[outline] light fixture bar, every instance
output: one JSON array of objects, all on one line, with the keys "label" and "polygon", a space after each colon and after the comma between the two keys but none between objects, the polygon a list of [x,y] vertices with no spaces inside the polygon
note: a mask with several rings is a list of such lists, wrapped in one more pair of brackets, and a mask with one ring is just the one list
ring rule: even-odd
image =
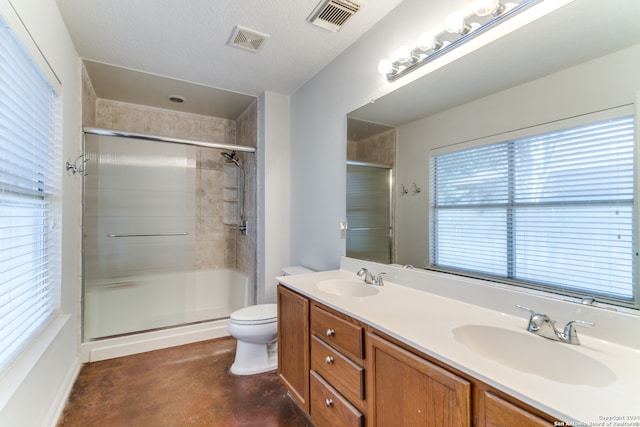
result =
[{"label": "light fixture bar", "polygon": [[[421,42],[404,57],[393,60],[383,59],[378,66],[379,71],[384,74],[389,82],[395,81],[409,73],[436,59],[490,29],[500,24],[544,0],[511,0],[505,3],[495,0],[495,11],[489,14],[485,8],[465,17],[456,16],[454,12],[447,20],[447,24],[456,23],[458,28],[450,28],[439,33],[434,36],[429,35],[429,38],[433,37],[433,42],[425,46]],[[458,21],[462,18],[462,23]]]}]

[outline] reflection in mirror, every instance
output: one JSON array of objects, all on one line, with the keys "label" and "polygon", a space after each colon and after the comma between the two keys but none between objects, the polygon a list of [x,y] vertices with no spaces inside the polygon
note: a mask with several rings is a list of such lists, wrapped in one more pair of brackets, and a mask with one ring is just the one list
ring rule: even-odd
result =
[{"label": "reflection in mirror", "polygon": [[393,196],[392,189],[396,150],[396,134],[394,128],[350,119],[348,123],[347,188],[347,220],[346,253],[348,257],[383,263],[392,263],[394,258]]},{"label": "reflection in mirror", "polygon": [[391,166],[360,162],[347,162],[347,202],[346,209],[348,226],[346,240],[346,248],[347,256],[355,258],[387,264],[392,262],[392,242],[393,236],[392,217],[391,182],[392,170]]},{"label": "reflection in mirror", "polygon": [[[613,8],[610,3],[597,0],[575,0],[561,8],[489,44],[419,78],[348,114],[348,160],[382,162],[378,160],[360,159],[355,155],[363,144],[355,136],[357,127],[374,123],[392,128],[397,141],[393,165],[394,187],[392,193],[393,244],[391,262],[425,268],[429,266],[429,191],[428,158],[431,149],[460,143],[636,102],[636,93],[640,91],[640,27],[635,20],[640,14],[640,3],[636,0],[618,0]],[[413,181],[424,191],[420,194],[410,198]],[[409,190],[409,197],[400,197],[402,184]]]}]

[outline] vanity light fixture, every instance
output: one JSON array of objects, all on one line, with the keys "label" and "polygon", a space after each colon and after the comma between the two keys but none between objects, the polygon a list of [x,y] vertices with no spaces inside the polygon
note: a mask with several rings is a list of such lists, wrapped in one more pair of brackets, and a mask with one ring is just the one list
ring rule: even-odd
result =
[{"label": "vanity light fixture", "polygon": [[474,0],[474,7],[475,13],[479,16],[483,16],[492,15],[496,16],[500,14],[505,10],[506,6],[502,4],[500,0]]},{"label": "vanity light fixture", "polygon": [[452,33],[457,33],[463,36],[467,34],[472,30],[472,26],[467,23],[462,13],[458,12],[451,12],[447,17],[445,21],[445,28],[447,32]]},{"label": "vanity light fixture", "polygon": [[378,64],[378,71],[385,76],[389,82],[394,81],[452,50],[489,29],[503,22],[536,4],[545,0],[509,0],[505,3],[500,0],[474,0],[473,5],[474,12],[466,16],[456,11],[451,13],[446,19],[444,25],[445,30],[438,33],[426,32],[420,35],[415,47],[402,46],[398,48],[393,59],[383,58]]},{"label": "vanity light fixture", "polygon": [[419,57],[406,45],[402,45],[397,49],[396,54],[396,61],[398,61],[400,65],[405,67],[414,63]]},{"label": "vanity light fixture", "polygon": [[423,32],[418,38],[417,45],[417,49],[419,49],[419,53],[425,53],[430,50],[435,51],[439,49],[443,46],[443,42],[439,39],[432,33],[428,32]]}]

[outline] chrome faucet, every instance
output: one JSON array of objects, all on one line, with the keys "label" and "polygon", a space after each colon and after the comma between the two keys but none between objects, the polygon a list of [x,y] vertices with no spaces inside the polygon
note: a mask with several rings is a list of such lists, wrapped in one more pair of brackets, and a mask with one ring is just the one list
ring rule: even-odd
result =
[{"label": "chrome faucet", "polygon": [[578,320],[574,320],[567,323],[563,330],[558,329],[555,321],[545,314],[536,312],[530,308],[520,305],[516,305],[516,307],[530,312],[531,316],[527,328],[528,331],[537,335],[553,340],[576,345],[580,344],[575,327],[576,326],[594,326],[594,323]]},{"label": "chrome faucet", "polygon": [[383,278],[382,276],[386,274],[385,272],[381,272],[374,278],[373,283],[374,286],[383,286],[384,284]]},{"label": "chrome faucet", "polygon": [[366,268],[362,268],[356,273],[358,277],[363,277],[364,275],[364,283],[368,284],[372,284],[374,280],[374,278],[373,274],[369,272]]},{"label": "chrome faucet", "polygon": [[384,282],[382,276],[386,274],[384,271],[375,276],[365,268],[361,268],[356,274],[360,277],[364,277],[364,283],[369,284],[376,286],[383,286]]}]

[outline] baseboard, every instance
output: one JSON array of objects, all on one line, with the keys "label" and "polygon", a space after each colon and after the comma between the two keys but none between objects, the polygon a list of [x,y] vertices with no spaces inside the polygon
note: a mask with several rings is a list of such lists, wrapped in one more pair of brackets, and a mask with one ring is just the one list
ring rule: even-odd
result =
[{"label": "baseboard", "polygon": [[70,368],[65,377],[56,397],[53,403],[50,407],[49,413],[45,419],[44,426],[56,426],[63,412],[76,380],[77,379],[82,365],[77,357],[74,363]]},{"label": "baseboard", "polygon": [[212,339],[229,336],[226,326],[227,319],[201,323],[145,333],[135,334],[127,336],[94,341],[81,344],[81,358],[83,362],[91,362],[119,357],[176,346]]}]

